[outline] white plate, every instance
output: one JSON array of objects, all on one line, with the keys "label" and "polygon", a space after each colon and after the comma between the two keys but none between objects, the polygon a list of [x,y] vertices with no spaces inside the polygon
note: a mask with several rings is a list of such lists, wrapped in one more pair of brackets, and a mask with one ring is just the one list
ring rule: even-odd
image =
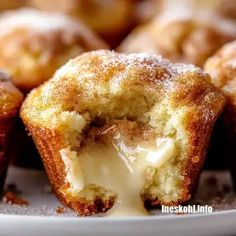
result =
[{"label": "white plate", "polygon": [[[236,235],[236,210],[226,210],[213,212],[212,214],[184,215],[161,215],[158,211],[158,215],[145,217],[121,217],[117,218],[95,217],[88,217],[86,218],[78,217],[67,208],[63,214],[57,214],[56,209],[60,204],[54,196],[50,193],[47,181],[44,173],[39,171],[25,170],[15,168],[11,168],[8,177],[7,182],[16,184],[17,188],[22,191],[22,197],[29,201],[30,204],[26,207],[15,205],[11,205],[4,203],[0,203],[0,235],[6,236],[10,235],[23,236],[37,236],[35,235],[51,236],[55,235],[59,236],[76,235],[84,236],[88,235],[105,236],[121,235],[130,236],[178,235]],[[218,176],[225,181],[229,182],[229,177],[227,173],[223,173]],[[201,181],[199,190],[197,195],[200,200],[203,190],[203,181]],[[228,204],[225,204],[228,208],[233,207]],[[214,185],[211,181],[210,185]],[[214,189],[219,188],[215,186]]]}]

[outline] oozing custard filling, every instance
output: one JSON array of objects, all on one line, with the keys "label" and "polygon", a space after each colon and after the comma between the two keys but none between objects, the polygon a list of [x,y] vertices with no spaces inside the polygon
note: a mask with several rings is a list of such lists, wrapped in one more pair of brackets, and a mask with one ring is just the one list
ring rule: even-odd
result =
[{"label": "oozing custard filling", "polygon": [[147,134],[142,130],[137,131],[137,127],[113,125],[101,130],[97,129],[88,139],[76,156],[76,152],[70,152],[70,157],[68,158],[69,153],[65,150],[61,150],[61,155],[65,163],[67,171],[67,180],[74,189],[79,191],[89,184],[94,184],[116,193],[117,198],[115,204],[108,212],[109,215],[143,215],[148,214],[140,195],[145,182],[145,177],[151,167],[157,168],[161,166],[174,156],[175,150],[175,141],[171,138],[157,137],[159,136]]}]

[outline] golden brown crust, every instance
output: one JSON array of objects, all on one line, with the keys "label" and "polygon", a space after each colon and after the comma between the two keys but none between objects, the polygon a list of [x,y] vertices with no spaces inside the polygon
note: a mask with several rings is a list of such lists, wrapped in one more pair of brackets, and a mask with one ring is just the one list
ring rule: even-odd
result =
[{"label": "golden brown crust", "polygon": [[26,126],[33,138],[41,156],[48,176],[48,179],[57,197],[66,205],[70,207],[80,214],[80,215],[85,216],[102,212],[105,212],[112,207],[114,203],[114,199],[111,199],[104,201],[98,198],[90,202],[86,201],[82,198],[74,199],[69,196],[65,197],[65,196],[61,190],[67,187],[67,184],[65,184],[65,166],[61,158],[60,153],[61,147],[63,146],[63,142],[59,133],[55,130],[51,130],[43,127],[39,127],[31,125],[27,120],[24,120]]},{"label": "golden brown crust", "polygon": [[46,13],[35,10],[25,9],[20,9],[15,11],[9,11],[2,14],[0,18],[0,26],[1,30],[0,35],[0,67],[8,71],[13,77],[14,84],[24,91],[28,91],[37,86],[51,77],[58,67],[65,63],[69,59],[78,55],[83,52],[103,48],[107,48],[107,45],[95,35],[84,25],[80,22],[72,19],[61,14]]},{"label": "golden brown crust", "polygon": [[236,38],[236,32],[234,23],[225,20],[215,16],[216,15],[205,15],[201,12],[194,12],[184,11],[176,12],[168,11],[145,25],[137,27],[121,44],[118,49],[123,52],[145,52],[159,54],[175,62],[181,62],[190,63],[202,67],[207,58],[213,54],[217,50],[226,43],[231,41]]},{"label": "golden brown crust", "polygon": [[[56,193],[62,201],[80,213],[86,215],[108,210],[114,203],[114,197],[102,198],[88,202],[79,197],[75,197],[65,194],[69,186],[65,180],[66,168],[60,155],[62,149],[68,147],[72,150],[79,150],[83,134],[93,127],[93,123],[98,117],[100,122],[111,124],[112,121],[126,119],[137,122],[155,130],[161,136],[170,136],[175,139],[178,147],[178,154],[172,162],[181,166],[181,172],[176,177],[180,179],[179,185],[173,190],[179,192],[180,196],[171,200],[159,198],[146,186],[142,196],[145,201],[154,206],[161,204],[170,205],[178,204],[190,199],[193,186],[196,182],[201,168],[213,125],[223,108],[224,102],[223,96],[210,82],[210,78],[199,69],[191,65],[173,64],[157,56],[151,56],[147,54],[119,54],[114,52],[101,50],[84,54],[68,63],[55,74],[54,78],[30,93],[22,107],[21,116],[35,141],[42,157],[51,183]],[[127,133],[132,131],[132,135],[140,136],[140,130],[135,129],[131,127],[124,127]],[[153,178],[150,184],[156,186]],[[105,132],[108,127],[104,126]]]}]

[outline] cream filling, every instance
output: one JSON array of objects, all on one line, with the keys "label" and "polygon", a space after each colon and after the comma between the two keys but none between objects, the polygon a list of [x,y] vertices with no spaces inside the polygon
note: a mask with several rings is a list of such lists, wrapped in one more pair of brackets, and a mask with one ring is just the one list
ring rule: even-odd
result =
[{"label": "cream filling", "polygon": [[76,153],[66,149],[61,150],[61,156],[65,164],[67,173],[66,180],[70,185],[69,192],[75,195],[87,185],[90,184],[96,184],[113,191],[117,194],[117,200],[114,206],[108,211],[108,215],[118,216],[123,215],[148,215],[147,211],[140,196],[140,193],[144,185],[145,175],[150,167],[158,168],[168,161],[175,154],[175,143],[173,139],[169,138],[157,138],[155,145],[152,145],[145,143],[132,147],[127,146],[119,135],[114,138],[113,145],[106,145],[98,142],[94,142],[84,147],[77,158]]},{"label": "cream filling", "polygon": [[63,148],[60,152],[61,157],[65,165],[66,178],[66,182],[70,184],[70,186],[67,190],[67,193],[73,195],[71,196],[75,196],[78,195],[80,191],[84,188],[85,185],[83,172],[82,172],[80,163],[79,162],[77,154],[75,151],[70,151],[69,147],[64,149]]}]

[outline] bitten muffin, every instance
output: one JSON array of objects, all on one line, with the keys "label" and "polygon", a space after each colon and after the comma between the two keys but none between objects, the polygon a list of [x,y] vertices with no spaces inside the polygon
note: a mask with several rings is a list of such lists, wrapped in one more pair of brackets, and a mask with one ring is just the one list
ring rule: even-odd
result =
[{"label": "bitten muffin", "polygon": [[20,106],[23,100],[23,96],[20,91],[16,88],[14,86],[10,81],[10,79],[8,75],[2,72],[0,72],[0,192],[2,193],[4,183],[8,166],[9,160],[9,147],[11,147],[9,143],[10,135],[15,119],[18,114]]},{"label": "bitten muffin", "polygon": [[27,92],[50,78],[58,67],[65,63],[67,60],[80,54],[83,52],[107,47],[105,43],[102,41],[80,22],[70,18],[61,14],[46,13],[30,9],[19,9],[19,10],[4,12],[0,17],[0,68],[1,68],[9,72],[13,77],[13,83],[23,91]]},{"label": "bitten muffin", "polygon": [[117,42],[120,42],[121,38],[130,30],[134,23],[134,0],[70,0],[49,0],[45,1],[39,0],[30,0],[31,6],[43,10],[61,12],[76,17],[80,19],[92,29],[114,46],[115,44],[117,47]]},{"label": "bitten muffin", "polygon": [[212,14],[204,14],[201,12],[180,9],[178,10],[169,10],[165,12],[160,16],[145,25],[137,27],[123,42],[118,49],[119,51],[126,52],[145,52],[159,54],[175,62],[187,62],[202,67],[207,58],[227,42],[231,41],[236,38],[236,31],[235,24]]},{"label": "bitten muffin", "polygon": [[[231,171],[234,182],[235,189],[236,191],[236,152],[235,148],[236,142],[236,136],[235,132],[236,126],[236,41],[231,42],[222,47],[215,55],[208,59],[205,65],[205,71],[211,75],[212,81],[218,88],[222,91],[226,98],[226,106],[222,122],[223,130],[220,135],[221,138],[225,136],[225,138],[221,140],[221,144],[224,140],[228,140],[225,144],[221,145],[222,152],[226,154],[221,156],[221,161],[227,161],[228,166],[231,168]],[[222,133],[226,135],[223,136]]]},{"label": "bitten muffin", "polygon": [[157,56],[152,56],[148,54],[121,54],[110,51],[99,50],[93,52],[85,53],[69,62],[56,72],[53,78],[29,94],[24,103],[21,110],[21,117],[33,138],[41,155],[51,184],[58,197],[68,206],[83,215],[89,215],[100,212],[104,212],[111,208],[109,212],[113,215],[120,214],[134,215],[147,213],[144,207],[156,207],[162,204],[167,205],[174,205],[182,203],[190,199],[192,190],[197,180],[203,161],[213,124],[223,109],[224,97],[210,81],[209,76],[193,65],[174,64]]}]

